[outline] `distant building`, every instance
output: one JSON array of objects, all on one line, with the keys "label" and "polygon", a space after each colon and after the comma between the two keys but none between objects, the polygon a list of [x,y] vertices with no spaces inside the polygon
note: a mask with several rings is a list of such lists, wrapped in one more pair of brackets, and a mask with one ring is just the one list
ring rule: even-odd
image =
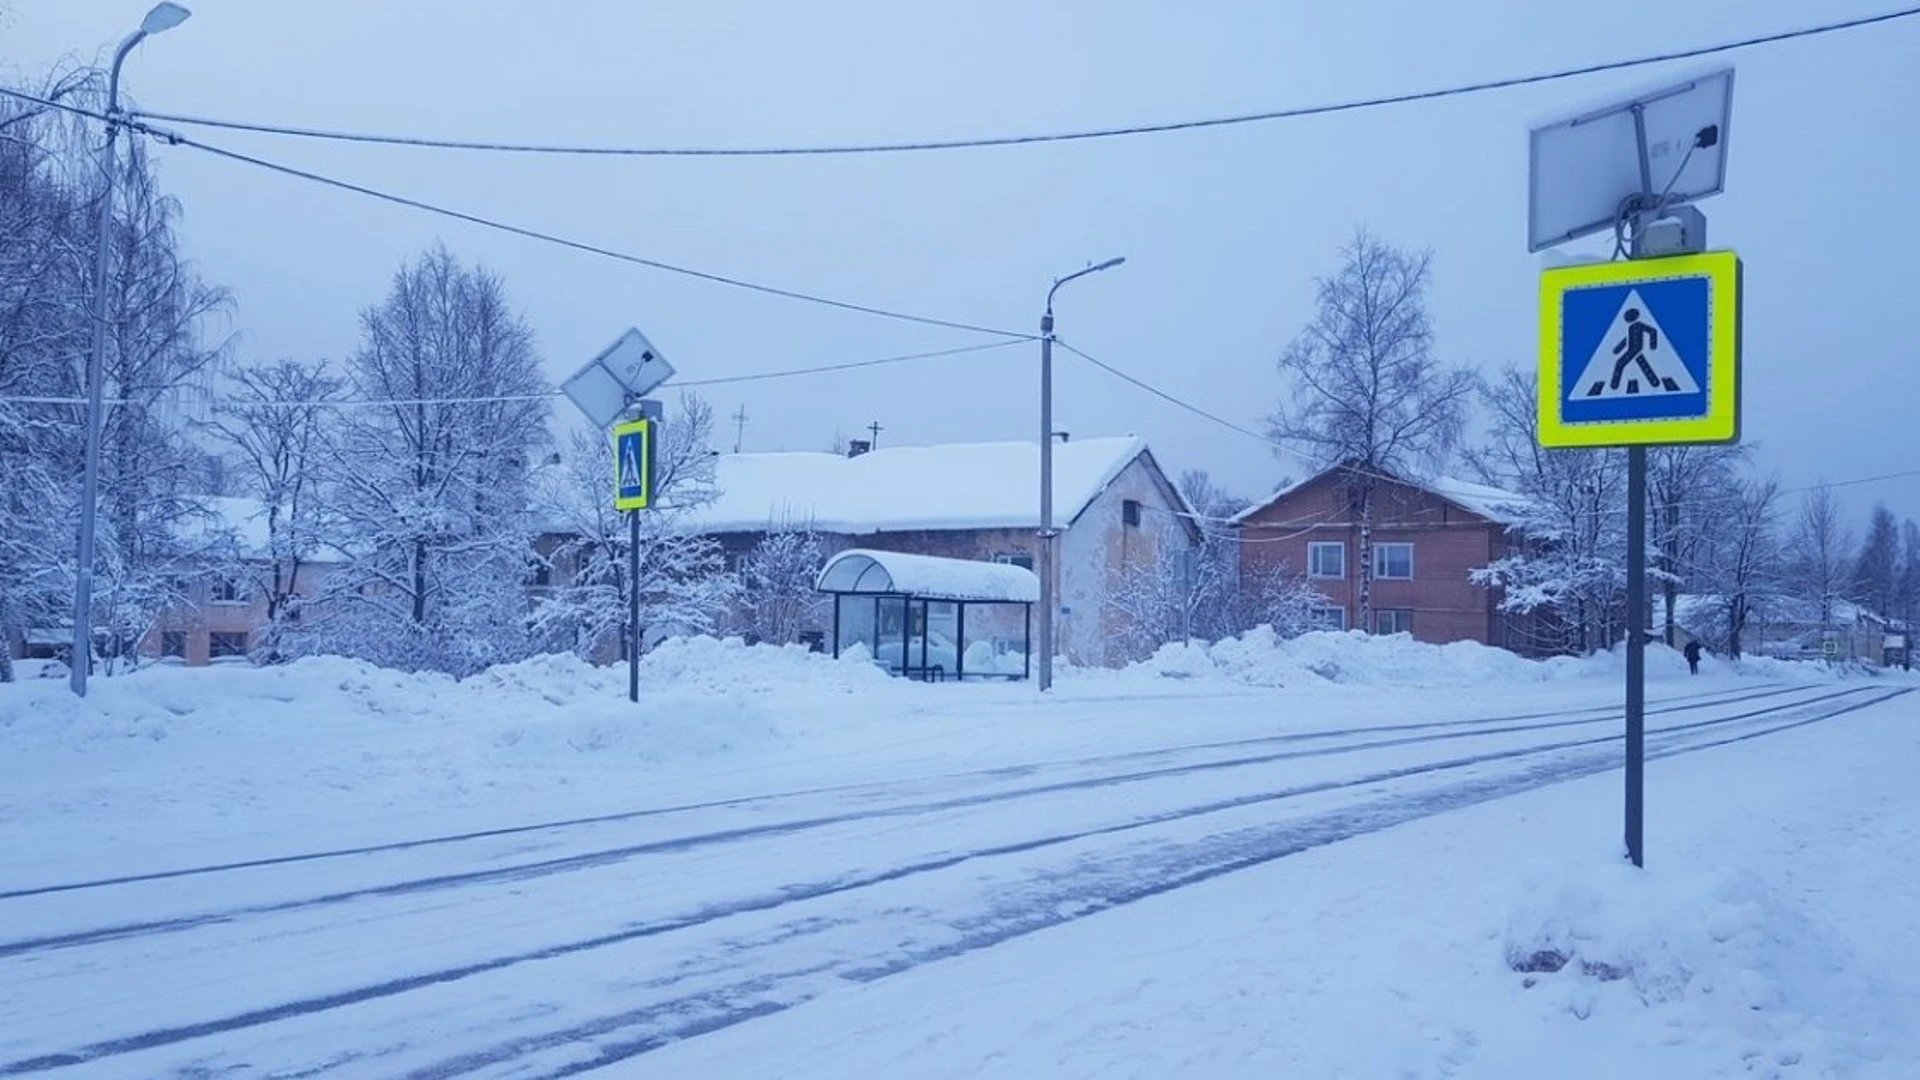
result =
[{"label": "distant building", "polygon": [[[771,530],[805,526],[822,537],[828,558],[850,547],[1005,563],[1035,569],[1039,526],[1039,445],[1031,441],[866,449],[858,445],[847,455],[812,452],[726,454],[717,459],[718,500],[689,514],[687,527],[720,538],[734,566]],[[1114,666],[1130,660],[1111,600],[1129,571],[1159,565],[1163,544],[1190,551],[1200,536],[1184,500],[1141,438],[1120,437],[1072,440],[1056,445],[1054,456],[1054,519],[1060,535],[1058,648],[1072,664]]]},{"label": "distant building", "polygon": [[[131,647],[138,656],[200,666],[221,660],[247,660],[257,642],[257,635],[267,618],[267,597],[262,585],[271,578],[268,526],[265,507],[256,500],[233,497],[201,497],[195,500],[206,512],[189,518],[177,530],[178,551],[168,564],[169,589],[180,601],[157,615],[150,629]],[[72,646],[71,620],[59,626],[35,625],[9,644],[16,657],[66,660]],[[289,592],[312,597],[338,560],[316,552],[304,557]]]},{"label": "distant building", "polygon": [[1375,480],[1372,534],[1372,626],[1359,627],[1360,525],[1348,469],[1336,466],[1282,489],[1235,517],[1244,578],[1279,568],[1301,575],[1328,601],[1315,615],[1319,629],[1363,629],[1376,633],[1410,633],[1416,640],[1438,644],[1466,640],[1529,652],[1528,618],[1499,612],[1497,591],[1472,583],[1470,574],[1508,555],[1516,543],[1510,532],[1525,498],[1496,488],[1445,478],[1422,482],[1384,478]]}]

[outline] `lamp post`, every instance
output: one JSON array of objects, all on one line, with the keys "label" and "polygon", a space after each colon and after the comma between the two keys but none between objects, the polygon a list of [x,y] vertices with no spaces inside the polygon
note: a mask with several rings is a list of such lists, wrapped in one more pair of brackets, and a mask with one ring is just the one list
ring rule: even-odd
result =
[{"label": "lamp post", "polygon": [[129,52],[147,37],[176,27],[191,15],[187,8],[165,0],[150,9],[139,28],[118,44],[109,73],[105,139],[101,156],[101,196],[92,287],[92,336],[88,374],[88,403],[86,417],[85,459],[74,602],[70,684],[74,695],[85,697],[91,662],[91,610],[106,338],[106,290],[110,253],[110,235],[113,207],[114,143],[119,127],[118,88],[122,66]]},{"label": "lamp post", "polygon": [[1057,554],[1057,535],[1053,519],[1052,463],[1054,434],[1052,416],[1052,346],[1054,338],[1053,299],[1061,287],[1072,280],[1121,265],[1125,257],[1116,257],[1056,279],[1049,290],[1041,325],[1040,545],[1039,573],[1041,588],[1039,620],[1039,688],[1042,693],[1050,690],[1055,646],[1054,617],[1058,607],[1056,558]]}]

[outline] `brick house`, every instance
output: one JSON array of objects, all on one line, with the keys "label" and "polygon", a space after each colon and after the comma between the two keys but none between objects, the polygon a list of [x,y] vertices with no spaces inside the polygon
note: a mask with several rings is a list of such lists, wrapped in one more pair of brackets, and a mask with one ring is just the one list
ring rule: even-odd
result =
[{"label": "brick house", "polygon": [[[247,658],[268,615],[267,591],[272,577],[267,518],[263,505],[256,500],[234,497],[208,497],[202,500],[211,517],[197,541],[215,538],[225,541],[232,559],[203,558],[183,565],[174,587],[187,601],[163,613],[138,650],[145,657],[176,660],[191,666]],[[336,567],[337,558],[314,551],[301,557],[290,591],[305,598],[317,594],[326,576]]]},{"label": "brick house", "polygon": [[1293,574],[1303,574],[1328,603],[1316,613],[1320,628],[1410,633],[1416,640],[1433,643],[1468,641],[1523,650],[1525,641],[1518,618],[1497,611],[1498,592],[1472,583],[1470,573],[1507,555],[1516,542],[1508,530],[1523,497],[1497,489],[1446,478],[1420,482],[1379,478],[1374,492],[1372,626],[1358,628],[1360,528],[1348,469],[1336,466],[1287,487],[1236,516],[1243,576],[1284,567]]},{"label": "brick house", "polygon": [[[181,524],[177,537],[181,553],[173,557],[169,588],[181,601],[159,614],[134,649],[141,658],[202,666],[213,662],[246,660],[267,617],[265,583],[271,579],[266,514],[259,501],[244,498],[207,496],[195,500],[206,511]],[[58,626],[34,626],[4,645],[18,658],[65,659],[71,649],[71,622]],[[328,556],[313,552],[301,560],[291,591],[302,596],[315,595],[336,561]]]},{"label": "brick house", "polygon": [[[716,465],[718,499],[689,515],[688,527],[720,539],[733,567],[773,528],[806,526],[821,536],[827,557],[853,547],[1035,567],[1039,524],[1039,445],[1031,441],[868,449],[858,443],[850,454],[796,452],[720,455]],[[1164,544],[1188,552],[1201,538],[1188,506],[1141,438],[1121,437],[1072,440],[1055,446],[1055,522],[1060,534],[1058,647],[1071,663],[1107,667],[1135,659],[1120,642],[1119,616],[1109,601],[1129,573],[1157,565]]]}]

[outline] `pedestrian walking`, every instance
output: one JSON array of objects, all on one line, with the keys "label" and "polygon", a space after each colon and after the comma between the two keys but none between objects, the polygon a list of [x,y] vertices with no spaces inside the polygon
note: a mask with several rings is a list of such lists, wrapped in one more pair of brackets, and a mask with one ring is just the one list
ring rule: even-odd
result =
[{"label": "pedestrian walking", "polygon": [[1684,648],[1683,653],[1688,663],[1691,674],[1698,675],[1700,662],[1702,654],[1702,646],[1698,640],[1690,640]]}]

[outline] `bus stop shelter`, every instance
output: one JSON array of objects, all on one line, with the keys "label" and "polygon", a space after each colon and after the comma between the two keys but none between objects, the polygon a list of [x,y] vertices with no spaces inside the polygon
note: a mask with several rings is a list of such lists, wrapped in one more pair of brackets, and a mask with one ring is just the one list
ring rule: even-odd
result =
[{"label": "bus stop shelter", "polygon": [[1031,676],[1032,606],[1039,601],[1039,580],[1031,570],[1008,564],[852,548],[835,556],[822,567],[815,589],[833,597],[833,654],[837,659],[845,649],[862,643],[877,662],[895,674],[932,681],[997,678],[1023,679]]}]

